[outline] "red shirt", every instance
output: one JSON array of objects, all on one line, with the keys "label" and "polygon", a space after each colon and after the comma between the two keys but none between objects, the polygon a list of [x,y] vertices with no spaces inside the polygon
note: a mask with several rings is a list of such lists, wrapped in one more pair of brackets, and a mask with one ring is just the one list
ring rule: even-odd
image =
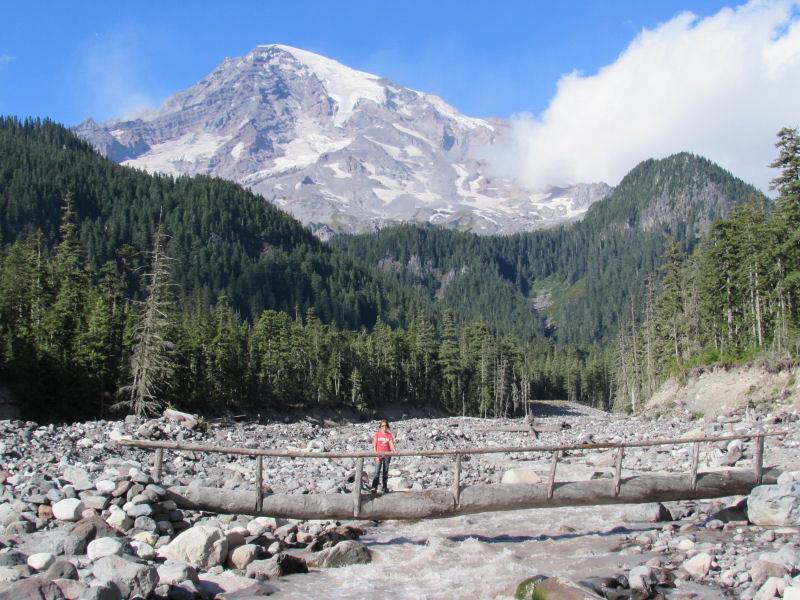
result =
[{"label": "red shirt", "polygon": [[381,452],[389,452],[394,441],[393,435],[387,431],[378,431],[373,436],[373,446],[376,451]]}]

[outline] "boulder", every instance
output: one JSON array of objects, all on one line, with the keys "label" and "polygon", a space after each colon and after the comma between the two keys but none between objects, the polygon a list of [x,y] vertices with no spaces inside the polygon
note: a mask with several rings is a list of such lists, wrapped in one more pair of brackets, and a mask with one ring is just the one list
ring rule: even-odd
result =
[{"label": "boulder", "polygon": [[115,510],[107,517],[106,522],[111,526],[121,531],[128,531],[133,526],[134,520],[121,510]]},{"label": "boulder", "polygon": [[15,549],[10,549],[0,553],[0,567],[10,567],[27,564],[29,556],[23,552]]},{"label": "boulder", "polygon": [[800,582],[796,582],[791,586],[785,588],[783,596],[783,600],[800,600]]},{"label": "boulder", "polygon": [[64,600],[65,598],[60,589],[55,583],[42,577],[32,577],[17,581],[4,589],[0,594],[0,600]]},{"label": "boulder", "polygon": [[762,485],[753,489],[748,497],[747,506],[749,521],[757,525],[764,526],[800,526],[800,482],[793,481],[778,485]]},{"label": "boulder", "polygon": [[86,583],[77,580],[67,579],[59,579],[53,581],[60,589],[64,597],[68,600],[83,600],[89,587]]},{"label": "boulder", "polygon": [[158,579],[156,568],[153,566],[136,563],[117,556],[106,556],[96,561],[91,572],[95,578],[104,583],[113,583],[125,597],[137,595],[147,598],[156,587]]},{"label": "boulder", "polygon": [[624,522],[656,523],[659,522],[672,521],[673,518],[669,510],[662,503],[642,503],[644,504],[629,505],[625,507],[620,516]]},{"label": "boulder", "polygon": [[773,598],[783,596],[787,584],[783,578],[775,577],[770,577],[760,587],[754,597],[754,600],[769,600]]},{"label": "boulder", "polygon": [[749,572],[751,580],[756,588],[760,588],[766,580],[772,577],[783,577],[788,572],[785,566],[772,561],[758,560],[750,567]]},{"label": "boulder", "polygon": [[188,429],[194,429],[198,424],[198,419],[196,416],[183,412],[172,409],[165,409],[163,415],[166,418],[179,423]]},{"label": "boulder", "polygon": [[225,571],[219,575],[208,573],[199,575],[198,589],[205,594],[219,600],[238,598],[246,598],[270,595],[276,591],[274,587],[264,582],[237,575],[229,571]]},{"label": "boulder", "polygon": [[252,562],[258,558],[261,550],[260,546],[253,544],[246,544],[236,547],[228,554],[228,566],[235,569],[244,570]]},{"label": "boulder", "polygon": [[682,565],[682,567],[692,578],[699,579],[705,576],[710,570],[712,559],[709,553],[701,552],[687,560]]},{"label": "boulder", "polygon": [[537,484],[541,482],[541,479],[537,473],[531,469],[525,468],[515,468],[506,471],[503,475],[501,482],[503,484]]},{"label": "boulder", "polygon": [[796,481],[800,481],[800,471],[784,471],[778,476],[777,480],[777,484],[783,484],[792,482]]},{"label": "boulder", "polygon": [[197,573],[194,567],[184,562],[172,561],[167,561],[157,567],[158,579],[160,585],[177,585],[185,581],[191,581],[196,583],[198,580]]},{"label": "boulder", "polygon": [[307,563],[303,558],[284,553],[280,553],[267,560],[257,560],[250,563],[247,567],[246,573],[247,577],[260,580],[275,579],[286,575],[298,573],[308,573],[308,568]]},{"label": "boulder", "polygon": [[346,540],[339,543],[332,547],[320,551],[313,555],[307,562],[309,566],[320,568],[333,568],[357,564],[365,564],[370,563],[372,558],[370,550],[362,543],[354,540]]},{"label": "boulder", "polygon": [[197,568],[206,569],[222,564],[227,556],[227,538],[221,529],[209,526],[196,526],[182,532],[167,545],[159,550],[159,555],[167,559],[185,562]]},{"label": "boulder", "polygon": [[43,576],[50,580],[64,579],[77,580],[78,578],[78,572],[76,567],[72,562],[65,560],[57,560],[48,567]]},{"label": "boulder", "polygon": [[45,530],[36,532],[27,536],[20,545],[20,548],[29,554],[47,552],[57,556],[71,556],[85,554],[86,546],[86,542],[73,535],[64,529],[54,529],[52,530]]},{"label": "boulder", "polygon": [[30,568],[39,571],[47,570],[55,561],[55,555],[45,552],[43,553],[36,553],[29,556],[27,560],[27,563]]},{"label": "boulder", "polygon": [[120,591],[114,583],[108,583],[89,587],[80,598],[80,600],[121,600],[122,596]]},{"label": "boulder", "polygon": [[94,562],[104,557],[117,555],[117,556],[122,554],[124,550],[123,544],[117,539],[109,537],[101,537],[90,542],[87,547],[87,555],[90,560]]},{"label": "boulder", "polygon": [[20,514],[7,502],[0,505],[0,525],[5,526],[17,521],[20,519]]},{"label": "boulder", "polygon": [[76,498],[68,498],[59,501],[53,505],[53,514],[56,519],[64,521],[77,521],[81,519],[82,512],[85,510],[85,506],[81,500]]}]

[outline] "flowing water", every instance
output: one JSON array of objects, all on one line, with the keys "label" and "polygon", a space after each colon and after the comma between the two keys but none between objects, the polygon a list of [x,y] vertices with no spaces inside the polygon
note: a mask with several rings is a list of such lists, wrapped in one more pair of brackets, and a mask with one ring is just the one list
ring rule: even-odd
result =
[{"label": "flowing water", "polygon": [[321,598],[340,599],[382,598],[391,599],[433,599],[509,598],[517,584],[525,578],[538,574],[556,574],[577,579],[595,575],[614,573],[646,560],[647,556],[623,554],[616,552],[625,534],[647,526],[632,527],[622,531],[613,527],[619,523],[620,506],[544,509],[489,513],[444,519],[412,522],[387,522],[371,529],[362,539],[374,554],[372,564],[314,571],[306,575],[289,576],[275,583],[280,590],[274,597],[281,600]]}]

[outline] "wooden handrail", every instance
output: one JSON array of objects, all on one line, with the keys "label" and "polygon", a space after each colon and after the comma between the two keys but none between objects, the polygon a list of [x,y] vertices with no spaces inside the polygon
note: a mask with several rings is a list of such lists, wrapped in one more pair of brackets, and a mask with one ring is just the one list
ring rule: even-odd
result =
[{"label": "wooden handrail", "polygon": [[623,443],[608,442],[567,445],[512,446],[479,448],[463,448],[451,450],[409,450],[383,453],[372,451],[346,452],[317,452],[217,446],[202,444],[186,444],[178,442],[124,438],[115,441],[118,445],[152,449],[166,449],[176,451],[206,452],[252,456],[259,456],[293,458],[340,459],[353,458],[369,458],[378,456],[397,457],[422,456],[448,456],[505,453],[540,452],[557,452],[572,450],[614,449],[713,442],[763,437],[772,437],[790,435],[788,431],[772,431],[710,437],[677,438]]}]

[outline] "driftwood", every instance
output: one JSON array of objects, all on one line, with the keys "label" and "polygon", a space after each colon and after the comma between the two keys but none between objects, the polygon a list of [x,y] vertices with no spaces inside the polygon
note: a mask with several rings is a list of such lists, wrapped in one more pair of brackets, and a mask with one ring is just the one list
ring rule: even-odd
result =
[{"label": "driftwood", "polygon": [[[555,483],[551,492],[549,486],[522,484],[473,485],[460,487],[458,501],[451,490],[433,490],[421,492],[402,492],[379,496],[362,495],[356,516],[352,496],[348,494],[293,495],[277,494],[263,496],[260,510],[254,509],[253,491],[236,491],[205,487],[172,487],[167,490],[168,495],[179,507],[223,513],[258,515],[304,519],[405,519],[438,518],[486,512],[570,506],[583,506],[713,498],[747,494],[758,484],[752,469],[731,469],[723,471],[699,473],[693,490],[691,478],[684,475],[644,475],[614,480],[598,480]],[[775,483],[779,472],[773,469],[765,469],[762,475],[763,483]]]}]

